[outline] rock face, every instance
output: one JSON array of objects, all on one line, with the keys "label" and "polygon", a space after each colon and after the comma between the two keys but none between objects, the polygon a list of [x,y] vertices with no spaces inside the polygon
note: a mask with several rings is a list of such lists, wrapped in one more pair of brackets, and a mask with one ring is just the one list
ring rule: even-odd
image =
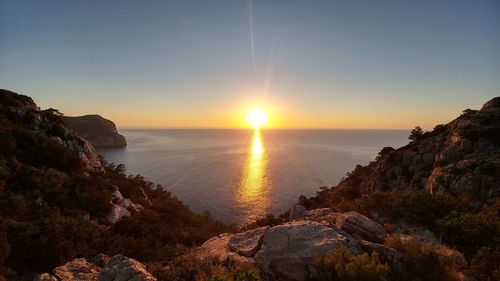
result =
[{"label": "rock face", "polygon": [[143,264],[133,259],[121,255],[117,255],[110,258],[102,254],[92,259],[90,262],[83,258],[76,259],[54,269],[52,274],[45,273],[37,276],[34,280],[37,281],[156,281],[157,279],[148,272]]},{"label": "rock face", "polygon": [[[278,278],[284,280],[304,280],[309,279],[313,271],[312,266],[316,257],[324,255],[329,252],[343,246],[355,254],[361,254],[365,248],[367,252],[378,251],[382,257],[392,261],[398,257],[397,252],[380,244],[358,239],[336,226],[336,218],[340,218],[343,214],[335,212],[328,208],[305,211],[301,220],[295,219],[286,223],[271,227],[263,227],[236,234],[224,234],[211,238],[196,250],[196,256],[200,259],[215,259],[221,261],[229,260],[241,265],[256,265]],[[349,221],[349,230],[354,229],[353,234],[360,230],[373,229],[379,231],[377,223],[364,216],[359,215],[346,214],[344,221]],[[377,236],[376,240],[381,238]]]},{"label": "rock face", "polygon": [[112,121],[104,118],[99,115],[84,115],[86,116],[74,117],[63,117],[63,119],[66,124],[80,135],[86,139],[96,147],[122,147],[126,146],[126,141],[124,137],[118,133],[116,126]]}]

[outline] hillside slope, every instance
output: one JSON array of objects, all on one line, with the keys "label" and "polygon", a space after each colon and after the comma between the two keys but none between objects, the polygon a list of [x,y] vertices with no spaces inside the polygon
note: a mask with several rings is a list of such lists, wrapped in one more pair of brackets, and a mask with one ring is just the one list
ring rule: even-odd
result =
[{"label": "hillside slope", "polygon": [[122,254],[146,263],[165,261],[185,252],[189,247],[196,245],[229,227],[204,215],[195,214],[186,206],[161,188],[146,181],[140,176],[126,176],[123,166],[109,165],[95,153],[93,146],[64,124],[58,111],[53,109],[43,110],[37,107],[31,98],[5,90],[0,90],[0,280],[32,280],[36,274],[46,272],[75,258],[91,258],[100,253],[111,256]]},{"label": "hillside slope", "polygon": [[500,96],[486,103],[481,110],[472,110],[468,109],[459,117],[447,124],[437,126],[431,131],[418,136],[407,145],[398,149],[384,148],[379,154],[376,160],[365,166],[358,165],[354,170],[346,175],[337,186],[323,192],[323,197],[327,198],[327,192],[332,195],[341,193],[343,198],[352,199],[377,192],[420,190],[432,194],[448,194],[458,197],[465,197],[480,203],[489,204],[500,198]]}]

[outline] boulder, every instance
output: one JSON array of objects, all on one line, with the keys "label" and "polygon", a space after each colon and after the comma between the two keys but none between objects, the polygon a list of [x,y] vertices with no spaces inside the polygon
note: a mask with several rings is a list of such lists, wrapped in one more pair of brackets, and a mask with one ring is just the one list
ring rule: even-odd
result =
[{"label": "boulder", "polygon": [[113,224],[119,221],[124,217],[129,216],[131,215],[130,211],[123,207],[117,204],[112,204],[112,206],[106,217],[106,221],[107,221],[112,224]]},{"label": "boulder", "polygon": [[387,235],[382,225],[357,212],[353,211],[340,214],[336,217],[336,227],[343,230],[352,235],[358,238],[377,243],[382,243]]},{"label": "boulder", "polygon": [[111,258],[100,253],[97,257],[92,258],[90,262],[83,258],[78,258],[58,267],[53,270],[53,276],[47,273],[41,274],[35,277],[34,281],[156,281],[157,279],[148,272],[143,264],[133,259],[120,255],[116,255]]},{"label": "boulder", "polygon": [[221,262],[226,261],[230,261],[234,263],[239,266],[250,266],[254,264],[253,258],[248,258],[234,252],[229,249],[229,241],[236,235],[225,233],[220,235],[213,237],[205,242],[199,247],[195,251],[195,257],[199,260],[213,260]]},{"label": "boulder", "polygon": [[245,257],[253,257],[260,248],[262,244],[262,239],[264,232],[270,227],[265,226],[234,235],[229,239],[228,246],[230,251],[235,252]]},{"label": "boulder", "polygon": [[368,253],[377,252],[382,262],[385,262],[391,264],[401,264],[403,260],[403,254],[392,248],[386,246],[382,244],[375,243],[364,240],[358,240],[357,245],[364,251]]},{"label": "boulder", "polygon": [[103,267],[109,262],[110,258],[110,257],[101,253],[91,259],[90,262],[99,267]]},{"label": "boulder", "polygon": [[299,204],[294,204],[289,210],[289,220],[291,221],[304,219],[306,208],[303,206]]},{"label": "boulder", "polygon": [[123,196],[116,186],[117,189],[112,193],[111,202],[112,206],[106,217],[107,221],[112,224],[116,223],[124,217],[131,215],[131,211],[134,212],[139,212],[143,210],[143,206],[139,204],[133,202],[129,199]]},{"label": "boulder", "polygon": [[77,258],[63,265],[58,267],[53,270],[54,276],[60,280],[77,281],[92,281],[97,280],[100,270],[100,268],[93,264],[89,262],[84,258]]},{"label": "boulder", "polygon": [[313,264],[316,257],[323,255],[332,250],[345,246],[354,253],[359,253],[361,252],[355,245],[354,241],[331,228],[320,223],[308,221],[295,221],[272,227],[266,230],[263,236],[261,249],[254,256],[255,262],[265,270],[277,275],[280,278],[288,280],[304,280],[308,279],[310,275],[308,267]]},{"label": "boulder", "polygon": [[116,255],[112,257],[102,269],[97,280],[100,281],[156,281],[157,279],[148,272],[143,264],[134,259],[132,259],[122,255]]}]

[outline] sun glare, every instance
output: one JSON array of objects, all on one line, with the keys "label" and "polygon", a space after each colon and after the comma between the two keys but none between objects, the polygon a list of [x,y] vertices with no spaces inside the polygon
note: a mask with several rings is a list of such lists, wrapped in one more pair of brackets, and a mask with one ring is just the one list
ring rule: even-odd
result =
[{"label": "sun glare", "polygon": [[264,111],[260,109],[254,109],[247,114],[246,119],[248,123],[249,124],[256,129],[258,129],[264,125],[268,122],[268,114]]}]

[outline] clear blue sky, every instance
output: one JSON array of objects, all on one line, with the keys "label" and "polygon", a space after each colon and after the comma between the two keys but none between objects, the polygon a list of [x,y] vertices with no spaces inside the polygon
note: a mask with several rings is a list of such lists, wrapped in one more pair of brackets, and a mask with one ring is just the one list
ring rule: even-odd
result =
[{"label": "clear blue sky", "polygon": [[449,121],[466,108],[478,108],[489,98],[500,95],[500,1],[461,0],[437,1],[312,1],[261,1],[257,0],[197,1],[48,1],[0,0],[0,87],[32,96],[43,107],[54,107],[69,115],[97,113],[114,120],[121,127],[239,127],[245,111],[256,106],[269,111],[273,127],[406,128],[421,125],[429,129],[436,124]]}]

